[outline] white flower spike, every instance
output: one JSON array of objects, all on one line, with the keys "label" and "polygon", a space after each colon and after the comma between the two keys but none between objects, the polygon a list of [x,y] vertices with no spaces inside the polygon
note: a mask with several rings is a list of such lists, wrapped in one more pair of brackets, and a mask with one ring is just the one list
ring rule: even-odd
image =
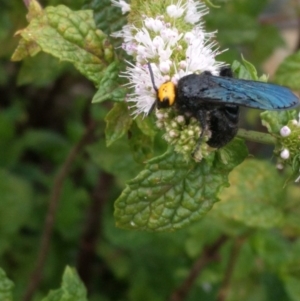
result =
[{"label": "white flower spike", "polygon": [[[168,80],[172,80],[176,84],[179,79],[184,76],[193,73],[200,73],[204,71],[209,71],[213,74],[218,74],[220,67],[226,65],[221,62],[217,62],[215,58],[220,52],[212,40],[214,33],[208,33],[204,31],[201,21],[203,16],[208,13],[208,8],[201,2],[194,0],[165,0],[163,10],[160,15],[144,15],[139,25],[128,24],[124,26],[122,30],[113,34],[112,36],[123,38],[122,48],[135,59],[136,65],[128,64],[127,71],[121,75],[127,78],[130,86],[134,91],[127,97],[127,101],[133,104],[135,115],[142,114],[147,115],[153,107],[156,97],[156,92],[150,79],[149,69],[147,64],[151,63],[155,84],[158,87]],[[112,0],[113,5],[120,7],[123,13],[130,9],[129,5],[122,0]],[[152,3],[148,3],[149,8]]]}]

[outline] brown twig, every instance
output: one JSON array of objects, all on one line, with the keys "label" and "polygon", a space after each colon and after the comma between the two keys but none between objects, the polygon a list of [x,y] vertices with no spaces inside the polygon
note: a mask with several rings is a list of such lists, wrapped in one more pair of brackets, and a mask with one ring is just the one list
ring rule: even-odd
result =
[{"label": "brown twig", "polygon": [[87,143],[96,126],[96,122],[91,122],[84,133],[82,137],[74,147],[72,148],[60,170],[54,180],[53,188],[52,190],[47,213],[40,245],[35,268],[30,278],[29,283],[22,300],[25,301],[30,301],[32,298],[34,293],[38,287],[41,281],[42,277],[43,270],[48,254],[53,231],[54,222],[59,200],[61,193],[64,181],[66,178],[74,161],[80,152]]},{"label": "brown twig", "polygon": [[[298,18],[298,36],[296,48],[295,47],[294,53],[296,53],[300,48],[300,15]],[[300,8],[299,11],[300,13]]]},{"label": "brown twig", "polygon": [[230,255],[228,263],[220,289],[218,294],[217,301],[225,301],[227,298],[230,286],[230,281],[231,281],[234,270],[235,265],[237,261],[241,248],[246,238],[247,237],[238,237],[234,242]]},{"label": "brown twig", "polygon": [[92,202],[89,208],[86,221],[85,228],[82,235],[80,244],[80,248],[78,256],[77,265],[77,269],[81,279],[89,291],[90,283],[92,278],[95,265],[96,251],[96,247],[98,238],[101,233],[101,218],[104,204],[107,200],[110,187],[113,181],[113,177],[106,173],[102,172],[100,176],[97,184],[92,195]]},{"label": "brown twig", "polygon": [[223,235],[213,244],[212,245],[205,248],[201,255],[192,267],[188,276],[184,281],[179,288],[174,291],[169,299],[169,301],[180,301],[185,300],[186,297],[190,291],[195,281],[201,272],[204,267],[205,266],[209,263],[218,259],[218,253],[221,247],[228,240],[227,236]]}]

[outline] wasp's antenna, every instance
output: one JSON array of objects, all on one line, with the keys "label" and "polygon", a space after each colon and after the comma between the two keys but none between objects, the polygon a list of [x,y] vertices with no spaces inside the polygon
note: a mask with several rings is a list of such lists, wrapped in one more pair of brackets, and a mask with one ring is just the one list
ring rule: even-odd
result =
[{"label": "wasp's antenna", "polygon": [[153,70],[152,72],[151,64],[148,62],[147,64],[149,69],[151,80],[153,87],[156,92],[158,91],[158,89],[155,84]]}]

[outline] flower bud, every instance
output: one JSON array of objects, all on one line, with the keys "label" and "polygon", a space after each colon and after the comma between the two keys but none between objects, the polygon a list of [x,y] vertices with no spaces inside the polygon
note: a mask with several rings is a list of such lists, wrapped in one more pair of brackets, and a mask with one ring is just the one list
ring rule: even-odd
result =
[{"label": "flower bud", "polygon": [[282,137],[286,137],[290,135],[291,133],[291,131],[289,127],[287,126],[285,126],[280,129],[280,133]]},{"label": "flower bud", "polygon": [[285,148],[285,149],[282,150],[280,154],[280,157],[285,160],[289,158],[290,154],[289,150]]},{"label": "flower bud", "polygon": [[189,136],[194,136],[195,133],[193,132],[195,131],[189,130],[188,133]]},{"label": "flower bud", "polygon": [[294,125],[297,126],[298,125],[298,121],[295,119],[294,119],[290,122]]},{"label": "flower bud", "polygon": [[169,136],[172,138],[178,137],[178,132],[176,131],[172,130],[169,132]]},{"label": "flower bud", "polygon": [[277,169],[279,170],[283,170],[284,166],[282,163],[278,163],[276,166]]},{"label": "flower bud", "polygon": [[175,118],[178,124],[184,124],[185,123],[185,119],[184,116],[180,115],[179,115]]},{"label": "flower bud", "polygon": [[162,112],[157,111],[156,114],[157,119],[160,120],[164,119],[165,116],[164,115]]}]

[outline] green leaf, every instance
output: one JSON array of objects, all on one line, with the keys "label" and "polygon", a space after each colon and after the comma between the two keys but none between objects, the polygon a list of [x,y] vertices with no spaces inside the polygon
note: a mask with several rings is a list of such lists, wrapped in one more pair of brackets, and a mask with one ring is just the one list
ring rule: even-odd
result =
[{"label": "green leaf", "polygon": [[299,287],[300,279],[297,277],[289,276],[285,276],[284,279],[284,283],[285,289],[287,292],[289,296],[291,301],[299,301],[300,293],[300,285]]},{"label": "green leaf", "polygon": [[29,57],[25,59],[19,72],[17,81],[18,85],[32,84],[36,86],[44,86],[51,83],[61,75],[64,70],[66,70],[67,64],[59,62],[57,59],[44,53],[40,53],[34,57]]},{"label": "green leaf", "polygon": [[263,260],[264,264],[272,270],[279,270],[283,268],[286,264],[291,256],[290,245],[286,238],[281,235],[279,231],[269,231],[265,229],[257,229],[253,234],[250,239],[252,248],[257,256]]},{"label": "green leaf", "polygon": [[242,56],[242,61],[247,70],[250,74],[252,80],[258,80],[258,77],[257,72],[255,66],[248,61]]},{"label": "green leaf", "polygon": [[99,79],[98,86],[99,86],[98,90],[92,99],[92,103],[97,103],[102,102],[107,100],[118,101],[124,101],[127,93],[127,89],[123,87],[123,82],[119,76],[120,70],[122,66],[118,61],[112,63],[103,71],[101,79]]},{"label": "green leaf", "polygon": [[140,115],[136,117],[135,120],[138,127],[145,135],[152,136],[152,137],[155,136],[157,132],[157,128],[153,120],[153,118],[144,118],[144,117]]},{"label": "green leaf", "polygon": [[139,128],[136,122],[134,122],[131,127],[129,133],[129,144],[134,160],[139,163],[143,163],[153,157],[153,147],[154,137],[146,134]]},{"label": "green leaf", "polygon": [[[257,20],[250,16],[245,14],[235,13],[232,10],[232,6],[228,5],[227,11],[224,10],[222,5],[222,9],[216,10],[212,14],[208,14],[206,17],[207,22],[210,29],[218,29],[218,40],[220,44],[227,45],[239,45],[247,43],[253,43],[257,37],[259,27]],[[236,26],[237,23],[240,26]]]},{"label": "green leaf", "polygon": [[224,147],[218,150],[217,154],[219,159],[219,164],[223,164],[227,167],[226,168],[231,170],[232,169],[243,161],[248,155],[248,149],[243,140],[238,138],[236,138],[233,140]]},{"label": "green leaf", "polygon": [[293,242],[285,240],[289,247],[286,251],[282,256],[284,256],[286,260],[285,260],[284,264],[280,265],[280,275],[283,281],[285,289],[289,296],[291,300],[299,300],[300,293],[300,289],[299,285],[300,281],[300,272],[299,268],[300,262],[299,256],[300,246],[300,241],[298,237],[294,237]]},{"label": "green leaf", "polygon": [[141,169],[142,167],[134,160],[129,147],[127,139],[126,140],[124,136],[123,139],[119,139],[109,147],[106,147],[104,139],[100,139],[96,144],[91,145],[87,147],[87,151],[92,160],[92,164],[96,165],[99,168],[115,176],[116,182],[119,186],[123,188],[128,179],[135,176]]},{"label": "green leaf", "polygon": [[298,52],[289,56],[281,63],[276,72],[274,80],[278,84],[290,87],[292,89],[299,90],[300,84],[300,51],[298,51]]},{"label": "green leaf", "polygon": [[262,120],[262,124],[267,127],[268,131],[271,133],[279,134],[280,130],[283,126],[287,125],[290,120],[297,119],[297,111],[295,110],[287,110],[285,111],[266,111],[261,113],[260,115]]},{"label": "green leaf", "polygon": [[128,105],[124,102],[119,102],[121,103],[116,103],[112,109],[107,115],[105,118],[106,124],[105,134],[107,147],[108,147],[114,142],[119,139],[126,133],[127,133],[131,125],[132,121],[132,119],[130,115],[127,106]]},{"label": "green leaf", "polygon": [[[245,158],[245,153],[238,151],[232,155],[231,162],[222,161],[217,156],[209,161],[203,160],[200,164],[196,164],[193,160],[186,162],[181,155],[170,151],[163,155],[155,158],[148,162],[145,169],[134,179],[129,182],[128,185],[115,203],[115,216],[117,226],[122,228],[155,231],[170,231],[178,229],[194,221],[198,220],[207,213],[218,200],[217,195],[221,188],[228,185],[227,175],[235,165],[239,164]],[[237,148],[238,141],[227,146],[228,152],[232,148]]]},{"label": "green leaf", "polygon": [[62,238],[69,242],[72,239],[76,241],[77,240],[82,229],[82,212],[86,207],[90,200],[90,196],[88,195],[87,191],[77,185],[74,185],[68,178],[64,183],[62,194],[60,200],[55,223],[55,230],[60,234]]},{"label": "green leaf", "polygon": [[[97,27],[104,31],[108,36],[112,33],[121,30],[123,25],[127,24],[127,16],[123,14],[121,9],[112,5],[111,0],[95,0],[91,1],[87,1],[85,8],[93,10],[94,14],[94,17]],[[115,41],[118,39],[111,39]]]},{"label": "green leaf", "polygon": [[[263,24],[265,25],[261,26],[258,32],[258,35],[256,39],[253,44],[253,53],[251,57],[255,58],[255,62],[258,63],[258,62],[262,63],[270,57],[270,55],[275,51],[273,50],[279,47],[283,47],[286,45],[285,44],[280,33],[280,32],[277,27],[270,25]],[[265,43],[266,37],[268,37],[268,43]]]},{"label": "green leaf", "polygon": [[17,134],[16,128],[16,124],[24,122],[26,118],[26,114],[18,103],[15,103],[14,105],[7,108],[1,111],[0,126],[0,166],[5,167],[16,164],[22,154],[24,149],[22,143],[21,139],[16,139]]},{"label": "green leaf", "polygon": [[204,0],[205,4],[209,7],[215,8],[219,8],[222,6],[216,5],[211,1],[209,0]]},{"label": "green leaf", "polygon": [[285,208],[286,221],[285,224],[286,232],[292,233],[296,238],[296,236],[298,237],[300,233],[300,225],[299,221],[300,211],[299,190],[299,187],[296,186],[298,185],[288,185],[287,188],[287,202]]},{"label": "green leaf", "polygon": [[281,211],[278,207],[282,204],[283,194],[283,181],[276,173],[275,168],[267,162],[251,159],[244,162],[230,173],[229,181],[231,185],[229,189],[224,189],[220,195],[221,200],[222,201],[215,205],[213,211],[224,217],[243,223],[248,226],[253,227],[262,227],[267,228],[277,226],[282,222],[283,216]]},{"label": "green leaf", "polygon": [[14,286],[13,282],[9,279],[7,277],[4,271],[0,267],[0,300],[3,301],[12,301],[13,299],[12,294],[12,290]]},{"label": "green leaf", "polygon": [[43,298],[42,301],[87,301],[87,295],[86,290],[75,270],[67,266],[64,272],[62,281],[61,288],[51,291],[50,292],[47,296],[48,297]]},{"label": "green leaf", "polygon": [[97,29],[93,17],[93,12],[89,10],[73,11],[62,5],[55,7],[48,7],[38,13],[32,15],[28,27],[18,32],[22,38],[18,47],[12,57],[12,60],[21,60],[27,56],[33,56],[41,50],[61,60],[70,62],[83,74],[97,85],[102,77],[102,74],[106,68],[113,60],[113,49],[107,39],[105,34],[101,30]]},{"label": "green leaf", "polygon": [[269,0],[261,0],[243,1],[237,0],[235,1],[231,1],[234,3],[233,6],[234,7],[230,6],[237,14],[245,14],[249,16],[255,17],[255,19],[259,16],[264,9],[268,1]]},{"label": "green leaf", "polygon": [[23,145],[28,149],[32,150],[56,162],[61,162],[67,155],[71,146],[69,142],[61,135],[55,132],[47,130],[39,129],[33,130],[28,130],[22,138]]},{"label": "green leaf", "polygon": [[243,64],[242,64],[238,61],[234,61],[232,65],[232,69],[235,73],[239,79],[254,80],[258,80],[257,72],[256,69],[253,64],[243,58],[243,56],[242,55],[242,60]]},{"label": "green leaf", "polygon": [[31,212],[32,198],[32,193],[30,185],[25,181],[18,177],[10,173],[5,170],[0,169],[0,189],[1,193],[0,210],[0,235],[1,239],[0,250],[0,255],[5,249],[6,243],[10,238],[15,236],[18,231],[25,223],[25,222],[29,217]]}]

